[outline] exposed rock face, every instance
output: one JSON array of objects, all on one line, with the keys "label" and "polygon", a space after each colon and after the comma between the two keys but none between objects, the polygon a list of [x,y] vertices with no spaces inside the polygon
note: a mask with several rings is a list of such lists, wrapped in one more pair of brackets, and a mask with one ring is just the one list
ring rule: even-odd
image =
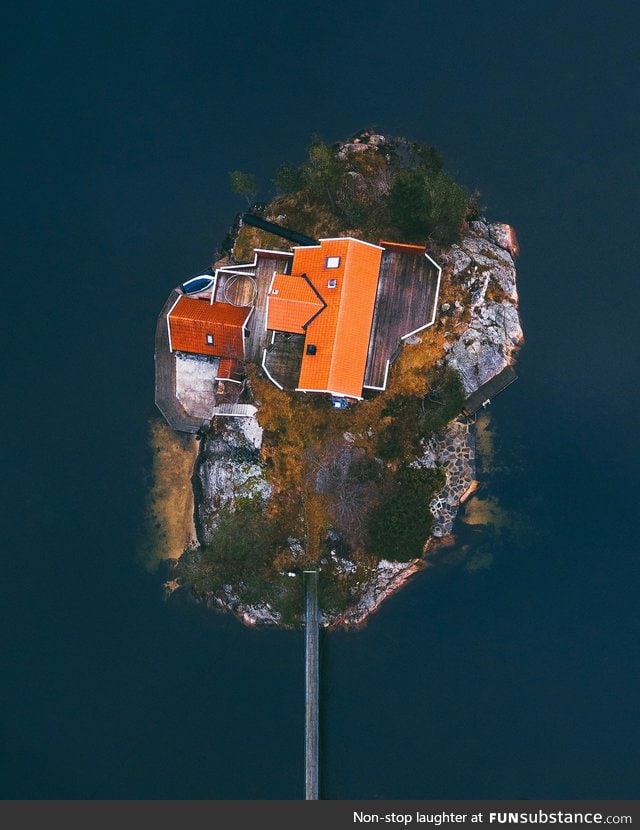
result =
[{"label": "exposed rock face", "polygon": [[267,500],[271,494],[271,486],[266,479],[259,449],[262,431],[255,418],[224,419],[225,429],[218,434],[204,438],[197,466],[197,482],[201,495],[197,500],[196,513],[196,524],[199,543],[207,544],[216,525],[216,517],[220,510],[232,509],[239,498]]},{"label": "exposed rock face", "polygon": [[519,255],[520,250],[515,231],[510,225],[501,223],[495,223],[488,225],[490,236],[498,245],[511,253],[514,257]]},{"label": "exposed rock face", "polygon": [[263,625],[277,625],[279,622],[279,618],[267,604],[263,603],[247,606],[242,605],[239,599],[233,592],[228,585],[223,597],[209,598],[207,602],[209,606],[232,612],[243,622],[248,626]]},{"label": "exposed rock face", "polygon": [[[460,281],[469,294],[469,302],[466,312],[461,303],[453,310],[460,318],[459,335],[454,342],[448,344],[445,362],[460,373],[465,391],[469,395],[513,362],[515,353],[524,340],[517,306],[518,298],[513,252],[518,251],[515,235],[510,226],[502,224],[489,225],[482,220],[474,222],[468,234],[446,254],[446,262],[452,270],[453,277]],[[506,248],[497,243],[498,238]]]},{"label": "exposed rock face", "polygon": [[382,602],[395,592],[414,574],[425,566],[425,559],[417,559],[407,563],[403,563],[381,560],[378,564],[376,572],[359,598],[347,611],[337,617],[329,617],[323,615],[322,624],[326,627],[331,628],[362,625],[368,617],[380,606]]},{"label": "exposed rock face", "polygon": [[380,147],[387,144],[387,139],[382,135],[370,130],[365,130],[360,132],[349,141],[340,143],[338,153],[338,157],[343,159],[354,153],[366,151],[372,147]]}]

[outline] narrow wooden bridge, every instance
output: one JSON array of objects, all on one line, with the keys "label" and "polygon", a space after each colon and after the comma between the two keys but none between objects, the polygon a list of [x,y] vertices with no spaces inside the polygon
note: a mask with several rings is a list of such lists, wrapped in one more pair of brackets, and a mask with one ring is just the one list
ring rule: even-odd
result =
[{"label": "narrow wooden bridge", "polygon": [[305,601],[305,800],[318,800],[319,796],[319,621],[318,598],[318,570],[304,570]]}]

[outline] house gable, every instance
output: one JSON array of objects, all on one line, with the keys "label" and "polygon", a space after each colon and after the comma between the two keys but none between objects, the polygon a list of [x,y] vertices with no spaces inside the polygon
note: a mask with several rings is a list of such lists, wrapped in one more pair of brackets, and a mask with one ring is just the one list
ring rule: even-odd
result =
[{"label": "house gable", "polygon": [[298,275],[275,274],[271,284],[267,300],[268,304],[267,313],[267,328],[271,330],[303,334],[311,321],[326,307],[326,303],[311,282],[306,274]]}]

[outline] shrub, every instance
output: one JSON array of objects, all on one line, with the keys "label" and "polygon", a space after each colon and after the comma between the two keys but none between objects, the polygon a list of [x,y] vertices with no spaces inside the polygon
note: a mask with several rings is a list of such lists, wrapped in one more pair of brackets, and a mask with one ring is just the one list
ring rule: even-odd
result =
[{"label": "shrub", "polygon": [[407,241],[414,242],[424,242],[428,237],[442,244],[451,244],[459,239],[461,229],[469,208],[469,198],[464,188],[456,182],[442,170],[434,172],[420,168],[412,171],[403,171],[396,176],[388,196],[388,203],[391,222],[397,227]]},{"label": "shrub", "polygon": [[431,435],[437,432],[460,413],[465,399],[465,394],[461,379],[457,371],[446,366],[436,367],[428,373],[428,390],[422,399],[421,406],[422,412],[420,426],[424,435]]},{"label": "shrub", "polygon": [[370,516],[368,528],[371,548],[380,558],[403,562],[420,557],[425,543],[431,532],[433,517],[428,508],[428,501],[443,487],[445,480],[444,472],[437,468],[429,469],[404,466],[398,471],[386,497]]},{"label": "shrub", "polygon": [[250,206],[254,200],[258,189],[256,181],[253,175],[239,170],[234,170],[229,173],[230,183],[233,191],[246,199],[248,205]]},{"label": "shrub", "polygon": [[276,546],[275,534],[260,505],[253,502],[244,502],[234,511],[221,511],[209,545],[186,551],[178,560],[176,575],[181,584],[199,594],[219,592],[226,584],[237,585],[259,573],[267,577]]}]

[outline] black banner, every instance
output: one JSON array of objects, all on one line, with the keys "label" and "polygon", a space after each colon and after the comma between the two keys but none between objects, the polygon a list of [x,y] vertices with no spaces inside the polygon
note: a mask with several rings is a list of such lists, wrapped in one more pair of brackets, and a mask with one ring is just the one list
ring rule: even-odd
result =
[{"label": "black banner", "polygon": [[3,826],[15,829],[57,825],[61,820],[65,828],[125,825],[148,826],[151,821],[156,826],[212,828],[256,828],[275,823],[278,828],[328,828],[336,830],[409,827],[413,830],[456,827],[466,829],[483,827],[487,830],[518,827],[556,828],[560,825],[579,825],[588,828],[619,826],[640,828],[640,800],[531,800],[495,801],[487,800],[385,801],[67,801],[3,801],[0,816]]}]

